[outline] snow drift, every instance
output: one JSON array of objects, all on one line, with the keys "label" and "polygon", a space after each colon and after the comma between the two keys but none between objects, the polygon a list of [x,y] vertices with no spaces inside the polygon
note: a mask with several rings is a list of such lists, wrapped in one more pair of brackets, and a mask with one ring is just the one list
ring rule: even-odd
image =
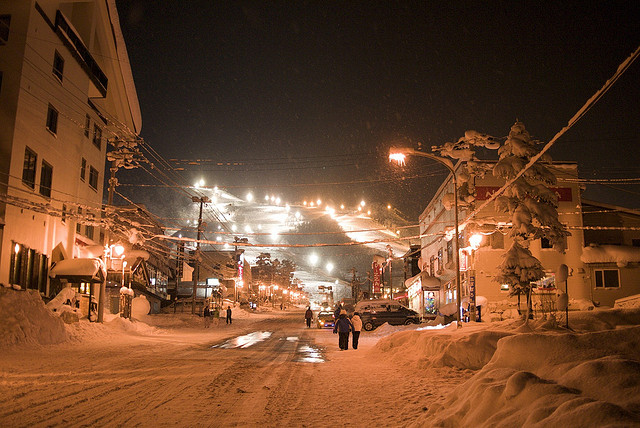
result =
[{"label": "snow drift", "polygon": [[0,348],[2,347],[25,344],[38,344],[43,345],[60,343],[69,340],[63,321],[56,315],[47,309],[38,292],[34,290],[18,291],[0,286]]}]

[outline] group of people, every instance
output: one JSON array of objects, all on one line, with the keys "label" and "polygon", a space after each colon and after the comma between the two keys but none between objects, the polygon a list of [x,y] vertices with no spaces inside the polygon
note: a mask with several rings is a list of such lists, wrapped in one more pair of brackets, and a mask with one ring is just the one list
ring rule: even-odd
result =
[{"label": "group of people", "polygon": [[338,313],[333,331],[334,334],[338,333],[339,339],[339,346],[340,350],[348,350],[349,336],[352,332],[352,345],[353,349],[357,349],[359,340],[360,333],[362,329],[362,321],[358,312],[354,312],[354,313],[350,320],[345,309],[339,308],[340,309],[335,311]]},{"label": "group of people", "polygon": [[[219,317],[219,311],[217,307],[212,310],[208,304],[205,306],[203,311],[204,325],[205,328],[210,328],[211,318],[215,318],[214,319],[217,324]],[[232,310],[229,304],[226,310],[226,324],[232,324]]]}]

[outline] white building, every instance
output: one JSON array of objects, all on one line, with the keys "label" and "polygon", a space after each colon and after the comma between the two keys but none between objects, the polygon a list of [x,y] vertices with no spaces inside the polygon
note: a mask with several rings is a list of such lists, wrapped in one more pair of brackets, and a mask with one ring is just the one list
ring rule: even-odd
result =
[{"label": "white building", "polygon": [[141,115],[114,0],[93,1],[9,0],[0,4],[0,282],[38,290],[45,295],[51,294],[47,272],[52,262],[100,253],[102,242],[99,225],[101,214],[107,140],[115,137],[132,138],[141,129]]},{"label": "white building", "polygon": [[[453,237],[454,221],[452,176],[448,176],[419,218],[421,238],[420,274],[406,281],[410,307],[427,317],[432,317],[446,305],[448,309],[456,303],[455,266]],[[512,243],[508,235],[508,214],[495,212],[493,201],[465,224],[465,220],[471,210],[462,202],[459,209],[459,220],[461,228],[459,238],[462,300],[466,302],[470,293],[470,285],[475,284],[478,303],[483,303],[483,309],[503,309],[515,304],[516,298],[509,298],[508,286],[497,283],[493,279],[502,260],[502,256]],[[540,281],[539,295],[543,294],[543,289],[555,287],[554,274],[560,264],[565,264],[576,273],[568,278],[571,299],[590,299],[589,288],[585,285],[583,276],[578,274],[583,265],[580,259],[584,245],[583,241],[580,190],[577,180],[577,165],[573,163],[555,163],[550,167],[558,179],[558,184],[555,190],[558,197],[558,209],[560,222],[575,229],[567,239],[567,252],[562,254],[550,247],[549,243],[542,240],[533,241],[530,248],[535,257],[539,258],[548,276]],[[475,186],[476,195],[475,206],[479,206],[504,184],[504,180],[494,177],[490,172],[483,178],[472,178],[470,182]],[[478,235],[482,237],[477,248],[470,246],[469,237]]]}]

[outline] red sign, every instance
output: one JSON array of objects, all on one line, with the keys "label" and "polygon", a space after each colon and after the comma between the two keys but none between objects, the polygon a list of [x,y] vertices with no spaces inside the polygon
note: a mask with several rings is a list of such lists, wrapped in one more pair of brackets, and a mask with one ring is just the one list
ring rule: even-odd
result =
[{"label": "red sign", "polygon": [[[476,186],[476,200],[486,200],[490,198],[495,192],[502,187],[496,186]],[[572,202],[572,188],[556,188],[552,187],[548,188],[555,193],[558,198],[558,202]]]}]

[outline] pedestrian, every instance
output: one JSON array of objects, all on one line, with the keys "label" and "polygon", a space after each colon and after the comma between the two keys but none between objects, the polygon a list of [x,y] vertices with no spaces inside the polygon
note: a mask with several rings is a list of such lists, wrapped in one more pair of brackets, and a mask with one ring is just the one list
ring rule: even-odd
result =
[{"label": "pedestrian", "polygon": [[311,326],[311,322],[313,317],[313,313],[310,307],[308,307],[305,313],[305,318],[307,327],[310,328]]},{"label": "pedestrian", "polygon": [[204,325],[205,328],[209,328],[210,327],[210,323],[211,317],[210,308],[208,304],[206,304],[203,311]]},{"label": "pedestrian", "polygon": [[334,319],[337,321],[339,317],[340,313],[341,312],[343,308],[342,308],[341,304],[337,304],[335,309],[334,312]]},{"label": "pedestrian", "polygon": [[226,324],[232,324],[232,310],[229,304],[226,310]]},{"label": "pedestrian", "polygon": [[283,305],[281,302],[280,306],[280,310],[283,310]]},{"label": "pedestrian", "polygon": [[218,326],[219,323],[220,311],[221,308],[217,305],[215,305],[213,310],[212,312],[213,322],[214,326]]},{"label": "pedestrian", "polygon": [[339,346],[340,350],[348,350],[349,332],[353,329],[353,325],[347,316],[346,310],[342,309],[336,322],[334,328],[333,333],[339,333]]},{"label": "pedestrian", "polygon": [[358,312],[354,312],[353,317],[352,315],[351,322],[353,327],[352,346],[354,350],[358,348],[358,345],[360,333],[362,328],[362,324],[363,324]]}]

